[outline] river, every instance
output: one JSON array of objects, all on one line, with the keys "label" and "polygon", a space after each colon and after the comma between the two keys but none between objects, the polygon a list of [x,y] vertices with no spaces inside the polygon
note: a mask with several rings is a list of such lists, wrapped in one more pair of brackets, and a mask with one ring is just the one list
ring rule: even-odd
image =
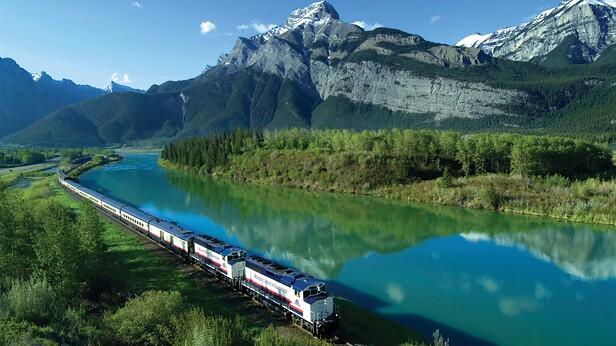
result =
[{"label": "river", "polygon": [[193,231],[214,236],[297,268],[327,281],[330,290],[386,317],[428,335],[438,328],[452,339],[452,345],[478,344],[525,345],[613,345],[616,322],[616,232],[600,226],[561,223],[545,219],[353,196],[314,193],[277,188],[225,183],[165,170],[157,166],[157,154],[128,154],[122,162],[90,170],[79,179],[83,185],[139,207],[155,215],[172,220]]}]

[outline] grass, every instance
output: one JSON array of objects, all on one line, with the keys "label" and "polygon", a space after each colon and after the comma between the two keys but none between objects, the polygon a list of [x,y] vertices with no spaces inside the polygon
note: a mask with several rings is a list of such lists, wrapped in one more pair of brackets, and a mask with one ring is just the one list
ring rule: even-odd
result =
[{"label": "grass", "polygon": [[490,209],[510,213],[546,217],[573,222],[616,225],[616,181],[612,180],[605,181],[596,179],[573,181],[557,176],[527,178],[516,175],[483,175],[453,179],[450,186],[442,184],[440,180],[425,181],[402,186],[388,186],[369,191],[372,195],[390,198],[478,209]]}]

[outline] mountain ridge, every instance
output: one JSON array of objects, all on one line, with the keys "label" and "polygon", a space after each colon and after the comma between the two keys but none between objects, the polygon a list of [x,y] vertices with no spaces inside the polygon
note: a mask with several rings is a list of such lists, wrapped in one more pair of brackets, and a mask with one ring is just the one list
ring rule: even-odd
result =
[{"label": "mountain ridge", "polygon": [[102,95],[104,91],[87,85],[79,85],[68,79],[55,80],[45,72],[36,73],[32,74],[24,69],[14,60],[10,58],[0,58],[0,137],[11,133],[30,125],[60,107],[86,99]]},{"label": "mountain ridge", "polygon": [[[103,98],[104,102],[94,99],[68,108],[79,114],[82,123],[113,128],[117,133],[96,137],[98,142],[146,139],[139,133],[127,135],[123,129],[97,122],[102,118],[92,103],[104,108],[105,102],[121,102],[109,108],[108,118],[148,122],[147,114],[134,106],[166,105],[158,116],[160,126],[168,121],[165,131],[148,130],[148,135],[167,138],[205,136],[238,128],[264,130],[292,128],[337,128],[360,129],[399,128],[450,129],[466,131],[504,130],[509,131],[543,131],[554,128],[560,131],[593,131],[597,128],[607,131],[615,131],[616,123],[610,120],[610,107],[616,104],[616,72],[609,61],[578,68],[556,68],[492,57],[479,48],[452,46],[427,41],[420,36],[389,28],[367,31],[355,25],[341,21],[338,12],[327,2],[321,1],[294,11],[284,24],[260,35],[239,38],[230,52],[221,56],[217,65],[206,69],[197,77],[183,81],[171,81],[150,87],[144,96],[130,94],[125,98]],[[60,134],[76,130],[61,120],[68,111],[50,114],[48,119],[35,124],[7,139],[15,143],[45,142],[44,135],[52,123]],[[590,120],[579,123],[584,106],[593,110]],[[599,98],[607,101],[597,104]]]},{"label": "mountain ridge", "polygon": [[569,63],[590,63],[595,61],[605,49],[612,45],[616,44],[616,0],[567,0],[562,2],[557,6],[544,11],[529,21],[516,26],[500,29],[492,33],[485,34],[475,33],[460,40],[456,45],[459,46],[479,48],[493,56],[518,61],[536,61],[542,63],[541,59],[560,46],[567,37],[572,36],[576,37],[576,44],[568,45],[569,55],[575,55],[577,59],[572,59]]}]

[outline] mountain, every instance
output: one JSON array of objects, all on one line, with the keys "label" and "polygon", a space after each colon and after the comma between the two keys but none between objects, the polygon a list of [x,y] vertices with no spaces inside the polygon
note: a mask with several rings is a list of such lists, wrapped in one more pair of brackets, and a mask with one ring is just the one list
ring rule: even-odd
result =
[{"label": "mountain", "polygon": [[485,52],[495,57],[504,58],[517,61],[530,61],[549,64],[577,64],[595,62],[607,48],[616,44],[616,0],[566,0],[556,7],[543,12],[528,22],[520,25],[499,30],[493,33],[483,34],[476,33],[465,38],[458,42],[457,46],[480,48]]},{"label": "mountain", "polygon": [[139,93],[143,93],[146,91],[142,90],[133,88],[120,84],[113,81],[110,81],[108,85],[105,87],[104,91],[108,93],[124,93],[128,92]]},{"label": "mountain", "polygon": [[182,119],[181,100],[175,95],[149,95],[138,93],[114,93],[109,94],[64,107],[43,118],[33,125],[6,137],[5,141],[18,144],[49,146],[98,146],[159,138],[165,138],[173,136],[181,127]]},{"label": "mountain", "polygon": [[[388,28],[366,31],[358,26],[341,21],[338,12],[327,2],[321,1],[292,12],[285,23],[265,33],[246,38],[240,37],[230,52],[221,56],[216,66],[209,67],[196,77],[186,81],[172,81],[153,86],[143,95],[125,93],[131,97],[117,99],[106,96],[88,101],[52,114],[6,140],[66,146],[66,138],[54,133],[73,134],[76,139],[84,138],[89,143],[105,144],[146,138],[201,136],[234,129],[331,128],[367,129],[402,128],[451,129],[466,131],[504,130],[511,131],[598,133],[616,131],[613,110],[616,105],[616,71],[611,60],[611,48],[605,49],[607,60],[594,64],[551,67],[493,57],[480,48],[445,45],[428,41],[420,36]],[[157,132],[151,127],[141,133],[138,126],[130,135],[119,129],[111,136],[96,132],[92,127],[108,127],[112,119],[131,118],[134,123],[166,125],[163,131]],[[67,110],[74,110],[84,122],[68,123]],[[166,105],[152,124],[147,116],[162,103]],[[109,119],[104,117],[99,109],[110,109]],[[593,3],[593,9],[608,7]]]},{"label": "mountain", "polygon": [[[495,88],[485,83],[480,70],[473,74],[481,80],[473,81],[444,77],[450,70],[492,65],[495,61],[479,49],[455,47],[429,42],[419,36],[392,29],[378,29],[368,32],[355,25],[342,22],[337,12],[329,3],[321,1],[304,8],[293,11],[286,22],[266,33],[247,38],[239,38],[230,53],[221,56],[218,65],[210,69],[181,91],[187,111],[185,126],[180,135],[204,135],[237,127],[267,129],[294,127],[336,127],[377,128],[399,126],[407,127],[425,123],[433,124],[449,118],[476,119],[486,116],[510,116],[505,109],[511,103],[523,104],[526,95],[520,91]],[[357,110],[351,113],[339,113],[336,109]]]},{"label": "mountain", "polygon": [[65,79],[59,81],[53,79],[45,72],[32,74],[19,66],[12,58],[0,58],[0,137],[21,129],[33,123],[53,111],[63,106],[104,94],[102,90],[86,85],[78,85],[69,80]]}]

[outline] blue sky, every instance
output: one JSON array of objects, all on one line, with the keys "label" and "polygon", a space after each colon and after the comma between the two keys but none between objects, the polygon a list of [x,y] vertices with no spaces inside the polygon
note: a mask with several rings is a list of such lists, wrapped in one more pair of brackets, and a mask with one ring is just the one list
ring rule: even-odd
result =
[{"label": "blue sky", "polygon": [[[250,36],[267,25],[282,23],[294,8],[305,6],[313,1],[286,0],[72,0],[0,0],[0,56],[13,58],[23,67],[32,72],[44,70],[56,78],[69,78],[78,83],[104,87],[112,77],[124,84],[144,89],[155,83],[194,77],[208,65],[214,64],[220,54],[229,51],[238,36]],[[378,0],[330,0],[345,22],[359,21],[391,27],[418,34],[432,41],[454,43],[472,32],[489,32],[502,27],[518,24],[545,9],[557,5],[560,0]]]}]

